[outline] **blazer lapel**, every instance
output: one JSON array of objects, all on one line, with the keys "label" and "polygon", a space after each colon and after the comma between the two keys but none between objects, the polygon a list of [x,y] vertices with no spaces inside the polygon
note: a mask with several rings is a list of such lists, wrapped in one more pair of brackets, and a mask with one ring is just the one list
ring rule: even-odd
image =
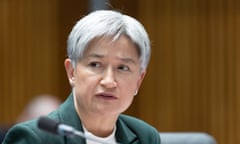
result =
[{"label": "blazer lapel", "polygon": [[117,127],[116,136],[117,142],[119,142],[121,144],[135,144],[139,143],[139,142],[136,135],[131,131],[125,123],[125,122],[120,119],[118,119],[117,123]]},{"label": "blazer lapel", "polygon": [[[59,111],[60,121],[64,124],[71,126],[77,130],[83,132],[83,127],[82,129],[81,121],[78,116],[74,106],[73,96],[72,92],[64,103],[63,103],[59,109]],[[69,144],[84,144],[86,143],[84,138],[78,137],[79,136],[76,136],[72,137],[67,137],[66,139],[66,143]]]}]

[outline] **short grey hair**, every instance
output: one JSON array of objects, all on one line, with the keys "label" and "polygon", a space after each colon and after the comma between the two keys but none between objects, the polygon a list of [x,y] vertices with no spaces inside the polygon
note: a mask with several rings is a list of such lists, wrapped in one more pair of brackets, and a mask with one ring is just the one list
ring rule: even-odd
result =
[{"label": "short grey hair", "polygon": [[83,54],[89,43],[94,39],[98,37],[107,36],[111,36],[114,40],[118,39],[121,35],[125,35],[137,46],[139,54],[141,65],[141,71],[146,69],[149,62],[150,57],[151,53],[150,42],[148,35],[144,27],[139,21],[134,18],[116,11],[110,10],[97,10],[85,16],[76,23],[68,37],[67,48],[68,57],[70,58],[74,67],[76,67],[77,62],[83,57]]}]

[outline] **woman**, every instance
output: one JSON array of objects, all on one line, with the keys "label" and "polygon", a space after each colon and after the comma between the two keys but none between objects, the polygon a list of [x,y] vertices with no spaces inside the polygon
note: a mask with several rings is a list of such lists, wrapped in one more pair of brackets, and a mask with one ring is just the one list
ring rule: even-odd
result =
[{"label": "woman", "polygon": [[[72,87],[72,92],[68,98],[59,108],[48,116],[50,118],[73,127],[80,131],[89,137],[103,143],[109,143],[114,144],[118,143],[125,144],[139,143],[146,144],[160,144],[160,138],[157,130],[148,124],[138,119],[128,116],[122,114],[131,104],[140,87],[145,75],[150,56],[150,44],[148,36],[144,28],[136,19],[111,10],[101,10],[90,13],[77,22],[69,36],[67,49],[68,57],[64,62],[69,82]],[[38,129],[36,125],[36,120],[32,121],[17,125],[10,130],[5,139],[4,144],[11,143],[19,143],[23,144],[28,143],[54,143],[58,144],[63,143],[92,144],[97,142],[79,137],[61,137],[47,133]]]}]

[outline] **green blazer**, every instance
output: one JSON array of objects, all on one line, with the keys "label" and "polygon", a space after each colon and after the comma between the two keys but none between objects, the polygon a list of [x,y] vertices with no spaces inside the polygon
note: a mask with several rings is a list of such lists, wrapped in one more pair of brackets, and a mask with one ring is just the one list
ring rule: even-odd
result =
[{"label": "green blazer", "polygon": [[[2,144],[85,144],[86,142],[84,138],[78,137],[72,137],[60,136],[56,135],[40,130],[37,126],[37,120],[29,121],[15,125],[9,130]],[[117,121],[116,140],[121,144],[160,144],[160,137],[158,131],[154,128],[148,124],[138,119],[125,115],[121,114]],[[48,117],[64,124],[69,125],[80,131],[84,131],[81,124],[81,121],[78,116],[74,107],[73,97],[72,93],[65,102],[55,111],[48,115]]]}]

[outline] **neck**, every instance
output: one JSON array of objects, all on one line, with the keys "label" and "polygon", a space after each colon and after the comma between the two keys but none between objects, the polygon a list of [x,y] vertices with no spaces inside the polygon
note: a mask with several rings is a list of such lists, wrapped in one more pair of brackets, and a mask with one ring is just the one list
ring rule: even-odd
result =
[{"label": "neck", "polygon": [[75,108],[79,117],[81,120],[82,125],[90,132],[96,136],[102,137],[106,137],[110,135],[114,130],[118,116],[119,115],[104,114],[93,112],[86,112],[83,110],[81,110],[77,105],[75,100]]},{"label": "neck", "polygon": [[110,135],[113,131],[116,124],[117,118],[117,117],[112,118],[109,116],[103,117],[105,116],[99,115],[87,115],[83,113],[79,113],[78,111],[78,114],[81,119],[81,121],[84,126],[88,131],[97,136],[101,137],[105,137]]}]

